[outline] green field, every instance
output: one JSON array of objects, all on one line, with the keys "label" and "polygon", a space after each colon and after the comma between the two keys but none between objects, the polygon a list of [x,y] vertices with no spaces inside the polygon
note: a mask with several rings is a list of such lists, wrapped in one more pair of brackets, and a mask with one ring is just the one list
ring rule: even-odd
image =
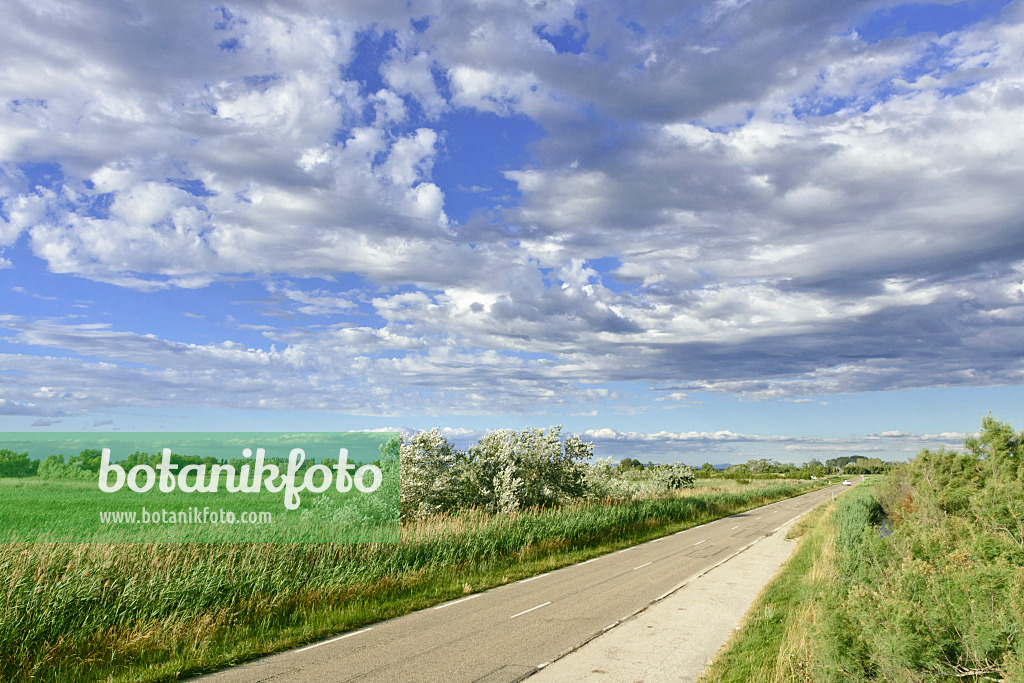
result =
[{"label": "green field", "polygon": [[[121,432],[115,433],[0,433],[0,476],[8,476],[0,497],[0,542],[100,543],[395,542],[399,533],[399,443],[396,435],[382,432],[294,433],[175,433]],[[62,453],[76,453],[66,463]]]},{"label": "green field", "polygon": [[[19,543],[59,543],[80,542],[103,543],[234,543],[257,542],[297,543],[324,542],[395,542],[399,536],[397,482],[392,496],[366,496],[355,493],[307,496],[307,504],[298,510],[285,510],[281,494],[266,491],[241,497],[224,491],[206,494],[148,492],[143,494],[123,490],[108,494],[98,491],[96,482],[21,478],[0,480],[0,518],[3,536],[0,541]],[[131,517],[112,517],[119,514]]]}]

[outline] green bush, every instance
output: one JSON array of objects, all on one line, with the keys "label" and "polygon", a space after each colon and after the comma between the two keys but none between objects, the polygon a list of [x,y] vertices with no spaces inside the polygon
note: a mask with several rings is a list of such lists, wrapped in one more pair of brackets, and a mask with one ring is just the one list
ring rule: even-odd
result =
[{"label": "green bush", "polygon": [[[821,631],[819,679],[837,681],[1017,680],[1024,669],[1024,477],[1022,436],[1004,424],[987,417],[978,438],[965,441],[966,451],[922,451],[912,463],[883,477],[874,496],[855,490],[845,497],[837,511],[836,566],[841,576]],[[890,534],[880,533],[876,524],[888,518]]]},{"label": "green bush", "polygon": [[51,455],[38,464],[37,476],[44,479],[85,480],[96,480],[97,473],[83,468],[79,462],[64,462],[64,455]]},{"label": "green bush", "polygon": [[40,463],[38,461],[29,459],[28,453],[16,453],[8,449],[0,449],[0,477],[14,477],[18,478],[35,476]]}]

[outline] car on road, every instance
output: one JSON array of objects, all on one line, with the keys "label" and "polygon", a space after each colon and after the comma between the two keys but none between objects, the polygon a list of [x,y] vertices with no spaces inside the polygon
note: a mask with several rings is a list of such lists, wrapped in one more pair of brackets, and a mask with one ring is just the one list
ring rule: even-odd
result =
[{"label": "car on road", "polygon": [[843,486],[852,486],[852,482],[848,480],[844,480],[842,483]]}]

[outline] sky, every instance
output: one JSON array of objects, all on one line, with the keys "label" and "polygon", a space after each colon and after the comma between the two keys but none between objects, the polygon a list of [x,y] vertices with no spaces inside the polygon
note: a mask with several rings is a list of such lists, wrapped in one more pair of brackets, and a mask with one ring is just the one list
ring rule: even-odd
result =
[{"label": "sky", "polygon": [[0,9],[0,346],[0,430],[326,431],[442,428],[460,446],[495,428],[559,425],[595,444],[595,456],[715,464],[766,457],[790,463],[854,455],[903,461],[922,449],[956,445],[988,415],[1024,426],[1024,1],[733,0],[653,2],[545,0],[259,1],[228,3],[11,0]]}]

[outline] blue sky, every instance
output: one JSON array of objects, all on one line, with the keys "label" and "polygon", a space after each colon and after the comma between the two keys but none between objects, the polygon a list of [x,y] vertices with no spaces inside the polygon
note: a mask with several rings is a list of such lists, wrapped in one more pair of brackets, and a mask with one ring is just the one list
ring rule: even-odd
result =
[{"label": "blue sky", "polygon": [[1024,425],[1024,1],[906,2],[871,0],[721,0],[686,3],[462,1],[117,4],[14,1],[0,9],[6,37],[0,49],[0,424],[4,430],[332,430],[443,427],[461,445],[492,428],[556,425],[594,442],[598,456],[716,464],[762,457],[793,461],[858,454],[903,460],[924,447],[955,445],[987,415]]}]

